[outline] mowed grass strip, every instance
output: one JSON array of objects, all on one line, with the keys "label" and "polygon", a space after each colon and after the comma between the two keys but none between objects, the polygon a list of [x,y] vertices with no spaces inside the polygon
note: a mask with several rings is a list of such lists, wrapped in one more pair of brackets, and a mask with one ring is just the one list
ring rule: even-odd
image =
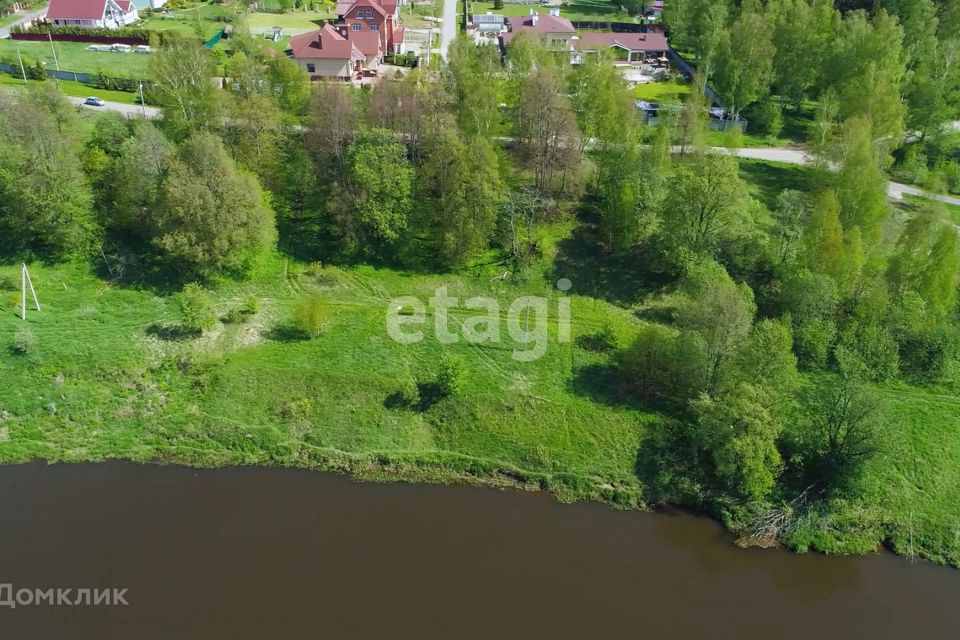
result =
[{"label": "mowed grass strip", "polygon": [[[101,75],[148,79],[150,54],[106,52],[85,50],[90,44],[69,42],[53,42],[59,67],[63,71]],[[48,69],[56,69],[57,65],[49,42],[37,42],[2,39],[0,43],[0,61],[18,66],[17,51],[23,56],[25,64],[31,64],[37,61],[45,62]]]}]

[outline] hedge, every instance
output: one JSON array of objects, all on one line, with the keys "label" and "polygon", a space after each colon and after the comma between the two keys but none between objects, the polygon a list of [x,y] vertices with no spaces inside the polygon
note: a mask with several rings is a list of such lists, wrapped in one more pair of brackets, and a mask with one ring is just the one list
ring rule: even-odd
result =
[{"label": "hedge", "polygon": [[90,28],[75,26],[55,26],[49,23],[41,23],[36,26],[28,27],[16,26],[11,29],[11,33],[40,34],[52,34],[101,37],[114,39],[121,38],[139,39],[149,43],[151,37],[156,38],[157,43],[161,45],[180,36],[174,33],[166,31],[151,30],[135,27],[125,27],[117,29],[101,28]]}]

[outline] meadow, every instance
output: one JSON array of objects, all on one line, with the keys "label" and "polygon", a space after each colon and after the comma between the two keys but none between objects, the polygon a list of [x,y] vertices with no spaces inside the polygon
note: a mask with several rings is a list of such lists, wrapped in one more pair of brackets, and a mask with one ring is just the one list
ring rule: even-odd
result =
[{"label": "meadow", "polygon": [[17,51],[23,56],[24,64],[31,64],[37,61],[44,62],[49,69],[56,69],[57,61],[61,70],[91,74],[100,74],[118,77],[147,78],[150,56],[142,54],[87,51],[87,43],[55,42],[56,62],[49,42],[36,42],[1,39],[0,44],[0,61],[17,66]]}]

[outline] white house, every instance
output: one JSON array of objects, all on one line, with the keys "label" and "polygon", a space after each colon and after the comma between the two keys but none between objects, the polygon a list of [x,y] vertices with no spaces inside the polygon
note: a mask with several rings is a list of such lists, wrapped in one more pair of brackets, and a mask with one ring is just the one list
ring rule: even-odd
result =
[{"label": "white house", "polygon": [[46,20],[57,26],[77,26],[95,28],[109,28],[114,29],[130,25],[139,19],[137,8],[131,0],[51,0],[46,15]]}]

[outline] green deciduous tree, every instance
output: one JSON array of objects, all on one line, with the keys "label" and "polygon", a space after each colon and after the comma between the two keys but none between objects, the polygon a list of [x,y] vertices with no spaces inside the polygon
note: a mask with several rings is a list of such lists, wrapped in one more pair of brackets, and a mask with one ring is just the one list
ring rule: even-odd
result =
[{"label": "green deciduous tree", "polygon": [[168,39],[151,57],[150,70],[154,85],[154,92],[161,105],[164,129],[176,140],[187,138],[192,132],[219,128],[218,98],[211,80],[214,69],[214,63],[208,49],[195,40],[183,38]]},{"label": "green deciduous tree", "polygon": [[908,221],[897,243],[895,251],[889,262],[887,277],[891,292],[895,297],[900,298],[908,292],[915,292],[923,302],[926,308],[933,316],[943,318],[955,308],[957,297],[957,279],[960,268],[960,254],[957,249],[960,242],[956,229],[944,220],[942,213],[932,206],[920,211]]},{"label": "green deciduous tree", "polygon": [[210,298],[202,286],[197,283],[188,283],[176,297],[180,309],[179,318],[181,327],[193,332],[202,333],[211,330],[217,325],[217,318],[214,312]]},{"label": "green deciduous tree", "polygon": [[721,238],[742,223],[746,193],[739,177],[736,160],[728,156],[710,152],[698,152],[675,164],[674,174],[668,182],[668,193],[663,211],[664,228],[669,230],[669,241],[681,247],[685,247],[695,252],[711,251]]},{"label": "green deciduous tree", "polygon": [[163,182],[158,200],[151,214],[151,236],[156,247],[161,250],[166,266],[180,277],[205,278],[224,272],[240,273],[249,267],[253,259],[273,245],[275,238],[272,213],[255,178],[237,169],[218,138],[207,132],[192,136],[180,146],[178,159],[171,161]]},{"label": "green deciduous tree", "polygon": [[744,3],[744,9],[728,31],[723,32],[719,43],[714,80],[715,87],[724,99],[725,107],[737,118],[744,108],[767,95],[773,76],[772,66],[776,49],[773,43],[771,27],[759,11],[753,11],[751,3]]},{"label": "green deciduous tree", "polygon": [[360,132],[347,150],[346,165],[350,182],[351,208],[355,229],[362,235],[372,240],[390,242],[397,239],[407,227],[412,206],[412,186],[414,171],[407,157],[406,148],[391,131],[380,129],[369,129]]}]

